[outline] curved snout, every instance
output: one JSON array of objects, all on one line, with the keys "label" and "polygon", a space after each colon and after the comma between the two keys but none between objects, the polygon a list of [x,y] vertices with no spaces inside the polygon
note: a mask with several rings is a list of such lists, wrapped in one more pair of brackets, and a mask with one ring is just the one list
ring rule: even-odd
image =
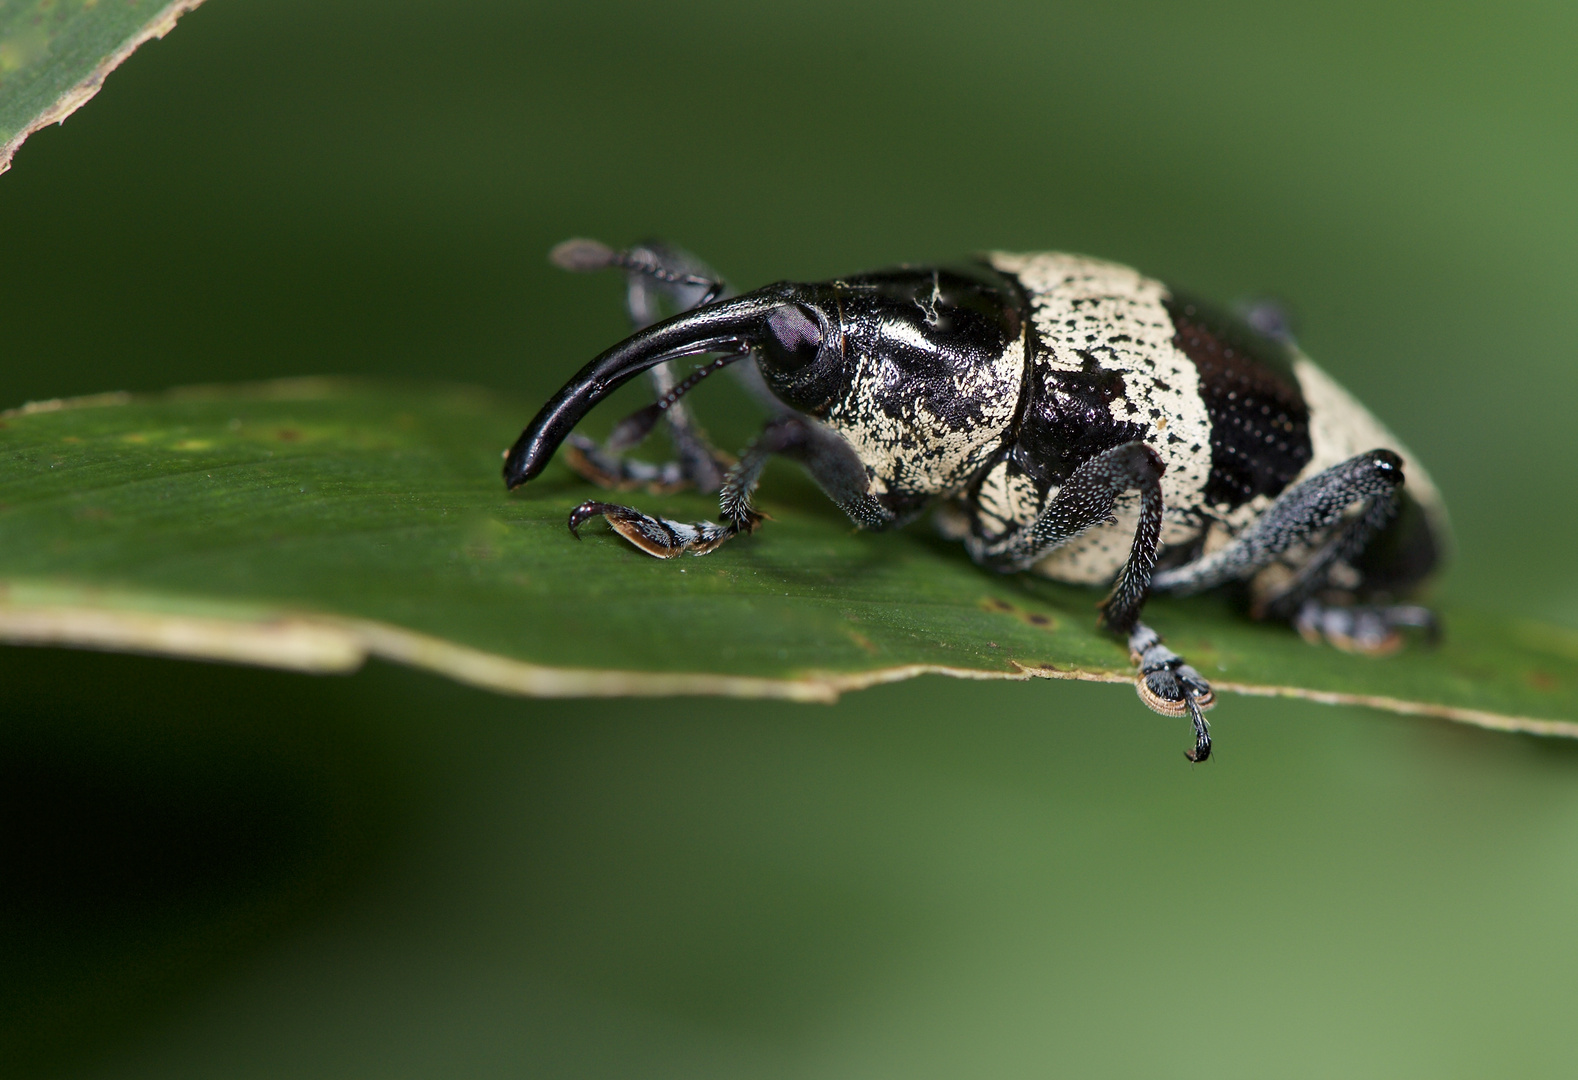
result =
[{"label": "curved snout", "polygon": [[709,353],[734,353],[743,358],[761,337],[767,315],[783,302],[771,287],[688,311],[639,332],[601,354],[574,376],[539,412],[507,454],[503,474],[510,490],[541,474],[554,452],[581,419],[608,395],[635,376],[665,361]]}]

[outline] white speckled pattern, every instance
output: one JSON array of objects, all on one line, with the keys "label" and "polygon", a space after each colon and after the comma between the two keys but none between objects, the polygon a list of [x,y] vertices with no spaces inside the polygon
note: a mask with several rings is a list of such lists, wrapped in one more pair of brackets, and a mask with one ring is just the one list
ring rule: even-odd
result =
[{"label": "white speckled pattern", "polygon": [[851,388],[823,420],[847,440],[866,465],[874,497],[894,491],[930,495],[947,495],[958,491],[999,449],[1017,408],[1024,371],[1024,340],[1019,338],[989,364],[965,372],[954,380],[958,398],[976,403],[983,414],[979,423],[959,428],[934,412],[923,397],[905,405],[897,419],[871,406],[890,397],[882,388],[904,380],[903,374],[889,370],[881,357],[862,357]]},{"label": "white speckled pattern", "polygon": [[976,502],[976,510],[981,523],[993,535],[1004,534],[1034,517],[1040,504],[1038,499],[1034,482],[1004,459],[997,463],[982,481]]},{"label": "white speckled pattern", "polygon": [[[1111,402],[1112,418],[1144,426],[1144,440],[1161,453],[1168,467],[1161,481],[1165,506],[1162,543],[1184,542],[1200,532],[1200,497],[1211,471],[1210,421],[1200,394],[1197,367],[1172,344],[1176,329],[1162,301],[1169,295],[1164,285],[1122,265],[1064,253],[1019,254],[993,253],[988,259],[997,270],[1016,275],[1033,302],[1032,317],[1045,349],[1034,362],[1071,373],[1086,370],[1086,361],[1076,350],[1095,357],[1100,369],[1124,373],[1127,396]],[[1128,557],[1137,521],[1138,496],[1131,493],[1118,502],[1115,525],[1098,526],[1038,563],[1034,569],[1049,577],[1082,585],[1109,582]],[[1032,520],[1039,507],[1032,503],[1015,506],[1015,522]]]}]

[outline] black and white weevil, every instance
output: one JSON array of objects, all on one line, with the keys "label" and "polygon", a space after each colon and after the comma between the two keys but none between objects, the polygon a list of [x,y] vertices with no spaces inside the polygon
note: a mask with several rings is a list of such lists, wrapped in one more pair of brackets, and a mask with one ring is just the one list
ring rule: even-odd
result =
[{"label": "black and white weevil", "polygon": [[[1298,350],[1269,307],[1239,317],[1117,264],[1064,253],[994,253],[955,267],[904,267],[817,283],[781,282],[732,297],[717,275],[688,253],[653,243],[621,251],[577,239],[556,247],[553,261],[572,270],[623,269],[636,333],[591,361],[545,405],[507,454],[503,476],[511,489],[537,476],[566,440],[573,468],[604,486],[718,490],[722,522],[671,522],[622,505],[588,500],[570,514],[571,531],[596,514],[652,556],[702,555],[760,523],[750,498],[769,456],[796,459],[858,526],[877,530],[903,525],[940,500],[939,523],[981,564],[1005,571],[1031,570],[1062,582],[1111,586],[1100,619],[1128,641],[1141,699],[1159,713],[1193,719],[1195,762],[1209,757],[1212,687],[1139,619],[1149,593],[1185,594],[1228,585],[1242,589],[1253,618],[1291,621],[1305,637],[1366,653],[1395,649],[1401,626],[1434,627],[1428,610],[1400,602],[1436,565],[1448,539],[1444,507],[1432,482],[1394,435]],[[758,438],[732,463],[710,447],[679,400],[700,378],[749,357],[739,370],[773,414]],[[571,432],[588,411],[622,384],[651,370],[658,400],[622,421],[602,446]],[[678,459],[659,466],[622,457],[662,418],[669,426]],[[702,354],[717,358],[677,382],[669,362]],[[664,301],[681,312],[661,319]]]}]

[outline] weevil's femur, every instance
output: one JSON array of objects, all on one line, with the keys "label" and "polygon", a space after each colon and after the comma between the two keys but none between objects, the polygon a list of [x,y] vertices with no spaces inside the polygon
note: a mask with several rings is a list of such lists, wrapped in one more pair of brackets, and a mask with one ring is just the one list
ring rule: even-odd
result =
[{"label": "weevil's femur", "polygon": [[629,380],[660,363],[689,356],[723,353],[720,360],[685,379],[668,398],[676,399],[706,375],[748,354],[752,348],[772,335],[768,318],[786,304],[796,287],[782,283],[686,312],[635,334],[597,357],[569,381],[540,411],[505,457],[504,477],[510,489],[539,475],[558,447],[583,417],[596,405]]}]

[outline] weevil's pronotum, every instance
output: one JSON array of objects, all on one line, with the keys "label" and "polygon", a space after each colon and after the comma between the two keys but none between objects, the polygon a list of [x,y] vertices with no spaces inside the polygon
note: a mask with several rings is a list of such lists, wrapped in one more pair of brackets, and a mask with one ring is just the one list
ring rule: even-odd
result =
[{"label": "weevil's pronotum", "polygon": [[[1252,618],[1291,621],[1305,637],[1368,653],[1396,648],[1400,626],[1434,627],[1428,610],[1400,602],[1436,565],[1447,538],[1444,507],[1428,476],[1393,434],[1300,352],[1269,306],[1236,316],[1117,264],[1065,253],[992,254],[956,267],[904,267],[817,283],[780,282],[737,296],[694,256],[654,243],[622,251],[579,239],[556,247],[553,261],[571,270],[622,268],[636,333],[594,359],[545,405],[506,456],[504,476],[511,489],[537,476],[566,440],[573,468],[604,486],[717,490],[723,522],[680,523],[600,500],[584,502],[570,513],[571,530],[596,515],[652,556],[703,555],[759,524],[750,499],[768,457],[779,454],[800,462],[830,498],[862,528],[896,528],[938,503],[937,522],[983,566],[1112,588],[1100,609],[1104,625],[1127,639],[1142,700],[1159,713],[1193,719],[1196,762],[1210,754],[1211,685],[1139,619],[1147,596],[1232,586],[1244,592]],[[749,358],[738,368],[772,413],[759,437],[732,463],[712,449],[679,400],[701,377]],[[658,400],[622,421],[601,446],[571,431],[597,402],[643,371],[652,371]],[[662,418],[669,425],[677,460],[657,466],[622,456]],[[678,381],[669,362],[703,354],[717,358]],[[681,311],[662,320],[664,301]]]}]

